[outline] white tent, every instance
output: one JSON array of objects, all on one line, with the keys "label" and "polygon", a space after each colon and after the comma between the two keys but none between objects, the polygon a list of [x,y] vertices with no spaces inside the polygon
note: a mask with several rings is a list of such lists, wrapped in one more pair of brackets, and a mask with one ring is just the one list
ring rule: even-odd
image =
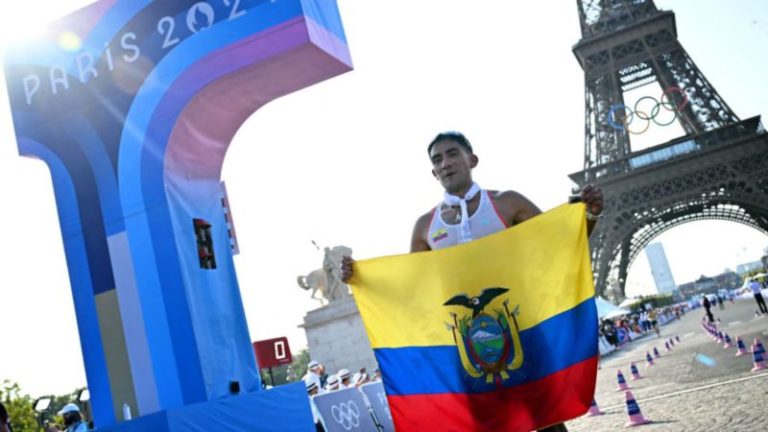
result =
[{"label": "white tent", "polygon": [[610,319],[629,314],[631,311],[627,309],[619,308],[615,310],[611,312],[610,312],[603,317],[605,319]]},{"label": "white tent", "polygon": [[607,301],[601,297],[596,297],[595,301],[597,306],[598,318],[610,318],[630,313],[630,311],[626,309],[623,309]]},{"label": "white tent", "polygon": [[637,298],[627,298],[619,304],[619,307],[625,308],[635,304],[641,301],[641,299]]}]

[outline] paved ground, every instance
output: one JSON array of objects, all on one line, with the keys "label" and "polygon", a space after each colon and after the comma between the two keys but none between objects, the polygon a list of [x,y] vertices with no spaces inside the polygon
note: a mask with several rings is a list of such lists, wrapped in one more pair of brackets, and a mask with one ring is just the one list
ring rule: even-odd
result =
[{"label": "paved ground", "polygon": [[[699,326],[704,309],[697,309],[685,315],[680,320],[662,327],[662,337],[647,336],[614,353],[609,354],[602,359],[598,377],[595,400],[606,415],[591,417],[582,417],[567,423],[570,432],[605,432],[623,430],[627,420],[624,392],[617,391],[617,368],[622,370],[645,417],[654,422],[636,428],[645,431],[768,431],[768,419],[765,409],[768,404],[768,370],[752,374],[752,355],[735,357],[736,348],[724,349],[713,341]],[[752,298],[726,304],[726,310],[714,310],[715,317],[721,319],[720,328],[732,337],[741,336],[745,341],[748,350],[752,340],[756,337],[768,343],[768,317],[754,317],[756,305]],[[652,350],[655,345],[662,356],[652,368],[645,365],[645,352]],[[682,340],[669,352],[664,351],[664,341],[677,334]],[[643,379],[635,381],[630,380],[629,364],[635,362]]]}]

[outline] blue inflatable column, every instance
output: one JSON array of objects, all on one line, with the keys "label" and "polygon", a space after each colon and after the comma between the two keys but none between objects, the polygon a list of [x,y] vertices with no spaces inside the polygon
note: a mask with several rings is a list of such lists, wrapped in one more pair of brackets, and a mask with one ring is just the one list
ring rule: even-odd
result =
[{"label": "blue inflatable column", "polygon": [[[188,412],[197,416],[239,408],[237,395],[249,404],[270,399],[249,397],[261,387],[239,290],[222,202],[221,169],[230,141],[241,124],[260,107],[274,99],[350,70],[351,62],[335,0],[218,0],[196,1],[102,0],[53,24],[44,38],[15,47],[6,54],[5,69],[20,153],[44,160],[51,169],[95,419],[100,427],[122,421],[124,405],[154,428],[172,430]],[[307,399],[300,386],[274,394],[274,398]],[[294,425],[302,423],[295,412],[282,417],[272,407],[269,415]],[[300,125],[301,119],[286,119],[286,125]],[[249,416],[254,418],[258,408],[251,406]],[[241,427],[259,431],[255,424]]]}]

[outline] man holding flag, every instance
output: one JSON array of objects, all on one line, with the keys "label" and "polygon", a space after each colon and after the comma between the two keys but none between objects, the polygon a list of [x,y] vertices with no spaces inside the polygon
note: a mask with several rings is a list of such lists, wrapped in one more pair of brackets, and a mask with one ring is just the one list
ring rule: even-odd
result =
[{"label": "man holding flag", "polygon": [[[529,200],[515,191],[500,192],[481,190],[471,177],[479,160],[465,136],[457,131],[438,134],[428,147],[433,174],[445,189],[444,202],[417,219],[411,238],[411,252],[446,250],[433,254],[383,258],[356,263],[354,279],[352,258],[344,257],[341,270],[343,281],[350,281],[379,363],[398,430],[416,430],[429,424],[432,430],[527,430],[560,422],[589,407],[594,387],[596,334],[579,344],[577,326],[591,318],[594,302],[585,229],[590,233],[603,209],[603,195],[598,186],[586,186],[579,197],[586,206],[586,214],[575,215],[573,206],[558,208],[544,216],[536,228],[528,224],[525,232],[518,229],[512,241],[491,235],[536,217],[542,212]],[[572,266],[549,277],[546,265],[573,260]],[[551,360],[547,351],[555,345],[564,351]],[[555,424],[544,431],[566,431],[565,425]],[[569,383],[585,383],[575,390],[569,388]],[[556,293],[548,293],[542,286],[553,286]],[[446,422],[436,426],[435,414]],[[538,239],[544,233],[552,238]],[[488,236],[482,243],[473,241]],[[419,373],[435,369],[433,374]]]}]

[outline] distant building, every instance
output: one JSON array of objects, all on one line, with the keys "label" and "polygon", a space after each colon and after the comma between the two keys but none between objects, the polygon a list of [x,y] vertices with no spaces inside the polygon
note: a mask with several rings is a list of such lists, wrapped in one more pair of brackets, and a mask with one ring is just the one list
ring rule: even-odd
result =
[{"label": "distant building", "polygon": [[699,279],[694,282],[695,288],[696,293],[701,294],[715,294],[720,288],[714,278],[708,277],[702,275]]},{"label": "distant building", "polygon": [[695,295],[696,293],[696,286],[695,282],[687,282],[689,283],[685,283],[678,286],[678,289],[681,295],[685,298],[689,298]]},{"label": "distant building", "polygon": [[737,265],[736,269],[736,273],[743,276],[748,273],[756,271],[764,271],[763,261],[755,261],[747,263]]},{"label": "distant building", "polygon": [[727,271],[713,277],[719,288],[719,289],[723,289],[732,290],[740,288],[742,284],[742,279],[739,275],[732,271]]},{"label": "distant building", "polygon": [[695,281],[682,284],[678,287],[680,294],[685,298],[689,298],[696,295],[705,294],[714,294],[723,289],[731,290],[739,288],[742,284],[742,278],[733,271],[728,270],[713,277],[708,277],[703,275]]},{"label": "distant building", "polygon": [[651,269],[654,280],[658,293],[663,294],[668,294],[674,292],[677,286],[674,281],[663,247],[662,243],[653,243],[646,247],[645,250]]},{"label": "distant building", "polygon": [[764,252],[762,258],[761,256],[761,261],[763,266],[763,270],[764,272],[768,272],[768,247],[766,248],[765,248],[763,252]]}]

